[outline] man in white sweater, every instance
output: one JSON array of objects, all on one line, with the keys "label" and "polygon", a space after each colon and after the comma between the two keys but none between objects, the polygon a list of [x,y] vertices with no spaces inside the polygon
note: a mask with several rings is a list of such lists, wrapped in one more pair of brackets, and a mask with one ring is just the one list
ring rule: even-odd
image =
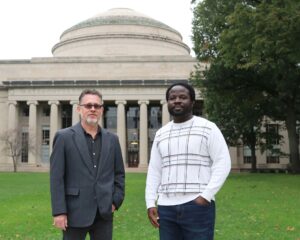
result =
[{"label": "man in white sweater", "polygon": [[184,83],[175,83],[166,90],[166,97],[169,113],[173,116],[173,120],[157,131],[152,147],[150,160],[147,177],[145,198],[148,211],[148,216],[152,225],[159,228],[160,240],[212,240],[214,235],[215,213],[215,196],[225,181],[230,171],[231,163],[228,148],[221,132],[215,124],[201,117],[193,116],[192,112],[195,101],[195,91],[191,85]]}]

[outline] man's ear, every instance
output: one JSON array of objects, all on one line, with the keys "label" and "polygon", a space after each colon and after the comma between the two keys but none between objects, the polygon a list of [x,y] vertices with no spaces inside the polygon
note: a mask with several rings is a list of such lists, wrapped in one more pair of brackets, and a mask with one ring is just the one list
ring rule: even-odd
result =
[{"label": "man's ear", "polygon": [[76,110],[79,115],[80,113],[80,105],[78,103]]}]

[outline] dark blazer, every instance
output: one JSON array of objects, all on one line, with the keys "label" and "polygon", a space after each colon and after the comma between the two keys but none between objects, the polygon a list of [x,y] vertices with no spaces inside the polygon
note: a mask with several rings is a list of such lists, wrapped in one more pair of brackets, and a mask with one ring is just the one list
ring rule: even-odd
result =
[{"label": "dark blazer", "polygon": [[112,218],[111,208],[113,203],[118,210],[124,200],[125,174],[119,141],[117,136],[101,128],[102,140],[102,146],[98,169],[95,171],[84,134],[84,130],[79,123],[71,127],[57,131],[53,141],[53,150],[50,159],[50,183],[52,210],[52,215],[67,214],[68,220],[68,226],[75,227],[85,227],[92,224],[98,207],[101,216],[106,219]]}]

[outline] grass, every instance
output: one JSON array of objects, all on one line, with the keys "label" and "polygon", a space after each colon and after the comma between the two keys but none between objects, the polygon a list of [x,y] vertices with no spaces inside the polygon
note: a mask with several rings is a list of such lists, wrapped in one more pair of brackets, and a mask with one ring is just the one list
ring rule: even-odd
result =
[{"label": "grass", "polygon": [[[232,174],[227,181],[217,197],[217,218],[215,232],[215,240],[300,240],[300,175],[272,174]],[[0,240],[52,240],[61,239],[61,232],[53,227],[50,207],[49,184],[49,177],[47,173],[0,173]],[[152,228],[147,219],[144,198],[144,191],[146,174],[141,173],[127,173],[126,178],[126,196],[123,206],[115,215],[114,228],[114,240],[151,240],[158,239],[158,233],[156,229]]]}]

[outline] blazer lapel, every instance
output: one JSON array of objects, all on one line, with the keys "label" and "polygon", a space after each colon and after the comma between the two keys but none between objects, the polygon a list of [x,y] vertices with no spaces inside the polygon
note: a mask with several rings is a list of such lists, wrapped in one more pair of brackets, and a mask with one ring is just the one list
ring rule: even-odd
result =
[{"label": "blazer lapel", "polygon": [[83,130],[80,124],[81,123],[77,123],[73,128],[75,132],[74,136],[73,134],[73,139],[76,147],[79,153],[82,160],[92,174],[93,174],[93,166],[88,149]]}]

